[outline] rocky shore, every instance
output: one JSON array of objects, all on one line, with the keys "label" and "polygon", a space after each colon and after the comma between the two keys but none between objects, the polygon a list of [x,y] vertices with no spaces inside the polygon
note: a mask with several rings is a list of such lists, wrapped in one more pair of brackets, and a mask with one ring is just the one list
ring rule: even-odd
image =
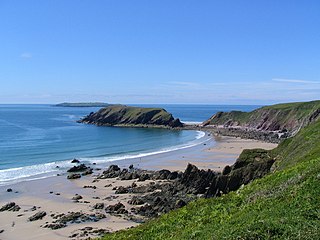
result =
[{"label": "rocky shore", "polygon": [[[75,165],[66,171],[64,175],[59,176],[57,184],[42,184],[39,180],[39,185],[25,189],[18,189],[18,187],[7,188],[7,193],[14,197],[7,202],[1,201],[0,212],[2,226],[0,235],[1,239],[21,239],[21,228],[30,233],[33,238],[28,239],[44,239],[40,236],[47,236],[56,239],[87,239],[91,237],[97,237],[110,232],[129,227],[142,223],[174,209],[181,208],[194,199],[201,198],[215,197],[237,189],[243,184],[247,184],[254,179],[267,174],[274,160],[268,158],[267,152],[261,151],[257,157],[252,158],[250,149],[241,154],[235,164],[225,167],[221,173],[208,169],[200,169],[193,164],[188,164],[184,171],[176,171],[164,169],[160,170],[144,170],[131,165],[126,168],[121,168],[116,165],[111,165],[105,169],[96,169],[94,164],[89,166],[76,159],[72,161]],[[32,197],[22,197],[23,192],[31,192]],[[40,195],[42,198],[34,198],[33,195]]]}]

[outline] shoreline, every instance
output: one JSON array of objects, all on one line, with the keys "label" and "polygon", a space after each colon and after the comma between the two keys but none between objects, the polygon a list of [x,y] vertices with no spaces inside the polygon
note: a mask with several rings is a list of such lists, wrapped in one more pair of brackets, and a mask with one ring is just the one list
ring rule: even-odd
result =
[{"label": "shoreline", "polygon": [[[104,229],[108,231],[114,231],[138,225],[138,223],[124,217],[106,214],[104,210],[97,210],[92,208],[95,204],[103,202],[105,206],[116,204],[120,202],[124,204],[126,208],[130,209],[131,205],[127,201],[132,198],[133,194],[115,194],[114,187],[135,185],[141,186],[151,182],[157,183],[157,181],[148,180],[143,182],[138,182],[135,180],[120,180],[113,178],[96,181],[96,171],[90,176],[84,176],[79,179],[72,180],[68,180],[65,174],[37,180],[33,180],[5,186],[0,186],[0,207],[11,201],[14,202],[22,208],[16,212],[5,211],[0,213],[0,231],[4,230],[0,235],[0,239],[69,239],[69,237],[81,231],[85,227],[93,228],[93,230]],[[215,139],[211,139],[199,145],[188,148],[178,150],[144,157],[140,159],[133,159],[109,162],[112,164],[116,164],[121,167],[127,167],[132,163],[136,168],[154,170],[167,169],[171,171],[176,170],[183,171],[189,162],[195,165],[201,169],[211,169],[215,171],[220,171],[227,165],[233,164],[243,149],[248,148],[265,148],[270,149],[276,146],[276,144],[265,143],[260,141],[220,136],[214,136]],[[89,222],[68,224],[66,227],[55,230],[40,227],[46,223],[54,221],[54,214],[68,213],[69,212],[82,212],[88,214],[104,213],[106,217],[96,222]],[[44,211],[48,214],[41,220],[30,222],[27,218],[39,211]],[[76,202],[71,199],[77,195],[81,195],[82,199]],[[37,208],[36,212],[31,210],[35,204]],[[13,192],[6,192],[7,188],[12,188]],[[88,188],[84,188],[84,186],[92,186]],[[90,236],[95,236],[93,232]],[[81,239],[78,234],[77,239]]]}]

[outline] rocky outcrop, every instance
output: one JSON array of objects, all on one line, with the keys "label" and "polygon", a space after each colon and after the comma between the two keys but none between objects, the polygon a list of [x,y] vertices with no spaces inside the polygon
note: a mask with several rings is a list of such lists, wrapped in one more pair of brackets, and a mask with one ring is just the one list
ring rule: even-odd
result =
[{"label": "rocky outcrop", "polygon": [[0,208],[0,212],[7,211],[19,211],[21,209],[19,205],[18,206],[15,202],[11,202],[6,204]]},{"label": "rocky outcrop", "polygon": [[41,211],[37,213],[28,218],[29,221],[34,221],[39,220],[46,216],[46,212],[45,211]]},{"label": "rocky outcrop", "polygon": [[56,219],[51,223],[47,223],[41,227],[45,228],[56,229],[63,228],[67,226],[67,224],[79,223],[88,222],[96,222],[107,217],[103,214],[99,213],[95,213],[90,214],[79,212],[70,212],[66,214],[63,214],[65,213],[54,215],[53,214],[53,219]]},{"label": "rocky outcrop", "polygon": [[172,115],[165,110],[160,108],[146,108],[134,107],[122,105],[113,105],[101,109],[97,112],[91,113],[78,122],[97,125],[116,126],[137,126],[139,127],[152,126],[173,127],[171,128],[180,127],[184,126],[179,119],[174,119]]},{"label": "rocky outcrop", "polygon": [[[221,128],[218,130],[231,128],[234,129],[234,133],[238,132],[239,134],[250,135],[248,134],[255,135],[251,132],[258,131],[262,133],[261,139],[266,134],[271,138],[280,137],[284,138],[289,137],[297,133],[302,127],[306,126],[320,118],[320,101],[314,101],[310,102],[294,103],[283,104],[279,104],[260,108],[251,112],[242,112],[238,111],[224,112],[219,112],[215,114],[201,125],[206,126],[215,126]],[[277,133],[273,136],[267,134],[271,133]]]}]

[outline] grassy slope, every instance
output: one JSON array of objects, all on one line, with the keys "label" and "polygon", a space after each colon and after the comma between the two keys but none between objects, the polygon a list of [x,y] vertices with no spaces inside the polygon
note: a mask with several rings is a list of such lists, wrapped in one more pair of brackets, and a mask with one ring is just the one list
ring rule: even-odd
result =
[{"label": "grassy slope", "polygon": [[222,114],[220,118],[216,118],[212,119],[210,124],[219,124],[217,125],[223,124],[227,121],[231,119],[234,121],[238,121],[241,124],[245,124],[247,123],[252,124],[257,123],[264,118],[264,114],[267,113],[270,119],[275,118],[273,119],[281,125],[289,122],[293,120],[301,121],[312,113],[317,109],[320,109],[320,101],[303,102],[293,103],[279,104],[263,107],[248,113],[246,112],[234,111]]},{"label": "grassy slope", "polygon": [[110,115],[114,115],[112,114],[118,115],[122,112],[122,119],[124,119],[130,122],[135,120],[141,116],[145,114],[149,114],[153,112],[157,113],[152,117],[152,121],[160,118],[164,120],[165,121],[169,121],[172,117],[172,115],[164,110],[165,109],[157,108],[148,108],[132,107],[121,105],[114,105],[100,110],[101,114],[109,113],[107,114]]},{"label": "grassy slope", "polygon": [[302,130],[293,138],[287,140],[269,153],[278,159],[277,171],[261,179],[257,180],[235,192],[230,193],[219,198],[205,199],[200,199],[180,209],[171,212],[136,228],[107,235],[102,239],[320,239],[320,120]]}]

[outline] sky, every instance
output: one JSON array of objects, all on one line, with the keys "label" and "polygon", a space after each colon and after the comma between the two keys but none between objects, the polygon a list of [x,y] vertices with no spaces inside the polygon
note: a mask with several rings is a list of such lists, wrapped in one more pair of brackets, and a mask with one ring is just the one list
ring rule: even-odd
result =
[{"label": "sky", "polygon": [[217,104],[269,104],[320,99],[320,0],[314,0],[260,0],[225,1],[205,0],[67,0],[44,1],[20,0],[0,0],[0,104],[13,103],[45,103],[101,101],[111,103],[158,103]]}]

